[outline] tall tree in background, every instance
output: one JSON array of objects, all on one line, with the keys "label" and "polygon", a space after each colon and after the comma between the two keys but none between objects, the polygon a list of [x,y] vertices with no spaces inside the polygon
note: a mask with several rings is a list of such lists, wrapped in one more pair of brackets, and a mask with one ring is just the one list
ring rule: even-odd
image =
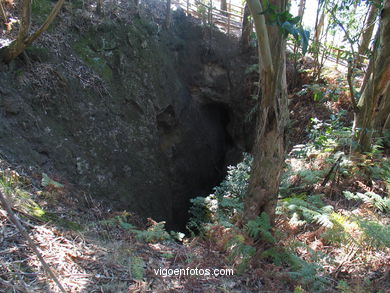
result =
[{"label": "tall tree in background", "polygon": [[357,142],[361,151],[369,151],[371,147],[372,139],[376,134],[390,129],[390,41],[390,0],[384,0],[383,9],[380,16],[379,30],[377,43],[370,61],[372,68],[368,73],[368,80],[358,104],[359,110],[356,116],[355,122],[358,132]]},{"label": "tall tree in background", "polygon": [[324,6],[325,4],[323,0],[319,0],[316,14],[315,26],[314,35],[314,40],[317,42],[319,42],[325,21],[325,11]]},{"label": "tall tree in background", "polygon": [[299,16],[301,20],[300,19],[300,23],[302,23],[302,21],[304,13],[306,6],[306,0],[300,0],[298,7],[299,7],[298,13],[298,17]]},{"label": "tall tree in background", "polygon": [[102,15],[103,4],[103,0],[97,0],[96,11],[97,15]]},{"label": "tall tree in background", "polygon": [[371,41],[374,28],[376,20],[378,13],[378,8],[376,3],[370,3],[369,5],[369,9],[368,13],[363,30],[361,35],[360,40],[358,51],[359,56],[358,57],[358,63],[361,64],[362,60],[361,55],[366,55],[369,48],[370,41]]},{"label": "tall tree in background", "polygon": [[[321,73],[324,63],[323,64],[324,59],[321,55],[321,46],[322,46],[321,40],[321,36],[323,28],[325,21],[325,10],[326,4],[327,6],[326,0],[318,0],[315,23],[313,41],[311,46],[311,50],[313,53],[315,64],[313,75],[314,75],[315,79],[319,79],[321,75]],[[325,51],[326,50],[322,50],[324,53]]]},{"label": "tall tree in background", "polygon": [[171,0],[167,0],[166,5],[166,12],[164,26],[165,29],[169,29],[169,28],[171,24]]},{"label": "tall tree in background", "polygon": [[[255,219],[261,212],[266,212],[272,220],[274,215],[278,193],[281,172],[284,160],[285,152],[285,133],[288,116],[287,105],[287,88],[285,71],[286,59],[285,53],[286,49],[286,41],[277,25],[266,25],[266,19],[263,8],[259,0],[246,0],[254,21],[258,44],[260,79],[259,113],[258,122],[253,152],[254,160],[253,160],[251,177],[249,185],[248,195],[245,200],[245,220]],[[271,0],[269,4],[274,5],[280,13],[286,12],[287,1],[283,0]]]},{"label": "tall tree in background", "polygon": [[221,0],[220,5],[220,10],[227,11],[227,0]]},{"label": "tall tree in background", "polygon": [[50,25],[54,20],[60,11],[65,1],[66,0],[59,0],[53,8],[51,12],[44,22],[37,31],[30,35],[29,34],[31,23],[31,0],[23,0],[21,7],[21,12],[20,17],[21,17],[19,29],[16,39],[9,45],[1,49],[0,54],[0,58],[3,62],[8,63],[24,52],[24,50],[34,42],[44,32],[48,29]]}]

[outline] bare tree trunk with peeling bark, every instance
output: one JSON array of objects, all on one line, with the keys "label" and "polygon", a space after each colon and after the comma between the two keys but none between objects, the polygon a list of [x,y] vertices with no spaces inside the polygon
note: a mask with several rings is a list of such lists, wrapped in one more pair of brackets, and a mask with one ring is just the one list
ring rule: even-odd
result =
[{"label": "bare tree trunk with peeling bark", "polygon": [[[259,59],[261,93],[259,97],[259,115],[254,148],[253,153],[254,158],[249,186],[248,195],[245,199],[245,209],[244,220],[247,221],[255,218],[263,212],[267,213],[272,221],[274,216],[278,194],[281,173],[285,157],[286,127],[288,118],[287,101],[287,88],[285,66],[286,58],[285,54],[286,46],[286,42],[280,32],[279,27],[272,25],[267,26],[266,21],[260,1],[256,0],[247,0],[248,5],[254,21],[256,33],[258,38],[259,54]],[[281,0],[273,0],[269,3],[278,7],[280,12],[286,11],[287,1]]]},{"label": "bare tree trunk with peeling bark", "polygon": [[306,4],[306,0],[300,0],[299,6],[298,15],[300,18],[300,23],[302,23],[302,21],[305,9]]},{"label": "bare tree trunk with peeling bark", "polygon": [[362,63],[363,59],[360,55],[366,55],[369,48],[370,43],[372,36],[375,24],[376,19],[378,15],[378,10],[377,6],[373,3],[371,3],[369,9],[368,14],[363,30],[360,40],[358,51],[359,56],[358,57],[358,64]]},{"label": "bare tree trunk with peeling bark", "polygon": [[356,116],[355,123],[358,133],[357,141],[359,150],[362,152],[369,151],[372,143],[372,138],[384,131],[389,129],[390,91],[390,0],[385,0],[380,20],[379,35],[379,41],[371,60],[373,64],[368,80],[358,104],[359,110]]}]

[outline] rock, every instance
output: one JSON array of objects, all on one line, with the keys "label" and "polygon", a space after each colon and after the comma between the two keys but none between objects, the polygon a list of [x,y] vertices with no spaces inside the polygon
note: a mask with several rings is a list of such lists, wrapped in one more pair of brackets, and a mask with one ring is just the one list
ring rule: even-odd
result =
[{"label": "rock", "polygon": [[7,97],[3,97],[1,103],[4,108],[5,112],[8,114],[15,115],[19,114],[22,109],[23,105],[23,103],[22,99],[14,96],[9,96]]}]

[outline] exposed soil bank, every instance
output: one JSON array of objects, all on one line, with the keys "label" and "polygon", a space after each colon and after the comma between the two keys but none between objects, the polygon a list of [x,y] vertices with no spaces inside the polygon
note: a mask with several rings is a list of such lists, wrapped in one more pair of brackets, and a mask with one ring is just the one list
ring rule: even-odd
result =
[{"label": "exposed soil bank", "polygon": [[54,30],[27,52],[27,56],[17,61],[8,68],[2,67],[0,74],[0,155],[11,162],[44,170],[61,181],[71,183],[97,197],[106,199],[115,209],[133,211],[143,216],[167,221],[169,228],[184,229],[190,198],[208,193],[222,179],[227,165],[237,162],[250,144],[251,123],[247,115],[253,104],[246,86],[247,82],[244,58],[240,56],[236,41],[229,39],[221,33],[200,27],[179,11],[174,14],[172,29],[166,33],[156,21],[151,21],[142,16],[129,19],[109,18],[92,24],[87,11],[67,11],[75,15],[76,22],[69,23],[63,14]]}]

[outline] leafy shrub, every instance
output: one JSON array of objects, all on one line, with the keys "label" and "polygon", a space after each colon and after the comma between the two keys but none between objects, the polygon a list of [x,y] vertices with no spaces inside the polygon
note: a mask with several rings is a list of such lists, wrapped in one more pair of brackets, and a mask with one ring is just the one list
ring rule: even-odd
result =
[{"label": "leafy shrub", "polygon": [[385,213],[390,213],[390,198],[386,197],[387,198],[384,198],[377,194],[373,192],[359,193],[360,192],[354,193],[348,191],[344,191],[343,194],[348,200],[352,200],[361,201],[365,203],[367,203],[373,206],[377,209]]},{"label": "leafy shrub", "polygon": [[377,222],[363,219],[357,219],[357,222],[364,234],[363,237],[363,241],[368,245],[372,247],[379,248],[390,248],[390,224],[384,225]]},{"label": "leafy shrub", "polygon": [[187,226],[190,231],[203,231],[209,223],[217,223],[226,227],[233,227],[236,219],[243,213],[243,199],[246,195],[249,181],[252,158],[249,154],[244,154],[244,160],[235,166],[229,166],[226,178],[220,185],[214,188],[214,193],[206,197],[198,197],[191,200],[192,206],[190,209],[191,218]]},{"label": "leafy shrub", "polygon": [[237,234],[228,241],[226,245],[226,249],[229,253],[228,260],[233,263],[237,265],[236,269],[238,274],[242,274],[247,268],[249,263],[256,252],[256,248],[250,245],[245,242],[245,238],[242,234]]},{"label": "leafy shrub", "polygon": [[265,241],[270,243],[274,243],[277,241],[276,240],[273,236],[270,231],[271,227],[271,225],[269,217],[266,213],[263,212],[260,216],[253,220],[248,221],[248,222],[245,226],[245,230],[246,230],[249,236],[255,239],[259,238],[259,237]]},{"label": "leafy shrub", "polygon": [[153,224],[146,230],[133,230],[131,231],[135,233],[137,239],[140,240],[150,243],[153,243],[166,240],[170,240],[172,239],[170,235],[165,229],[165,222],[159,222]]},{"label": "leafy shrub", "polygon": [[279,205],[277,209],[277,214],[287,214],[290,218],[290,222],[295,225],[299,226],[308,223],[316,223],[326,227],[332,227],[333,225],[330,217],[333,212],[333,207],[329,205],[325,205],[321,198],[324,195],[317,195],[307,196],[303,194],[297,195],[299,196],[293,194],[293,196],[283,199],[279,201]]}]

